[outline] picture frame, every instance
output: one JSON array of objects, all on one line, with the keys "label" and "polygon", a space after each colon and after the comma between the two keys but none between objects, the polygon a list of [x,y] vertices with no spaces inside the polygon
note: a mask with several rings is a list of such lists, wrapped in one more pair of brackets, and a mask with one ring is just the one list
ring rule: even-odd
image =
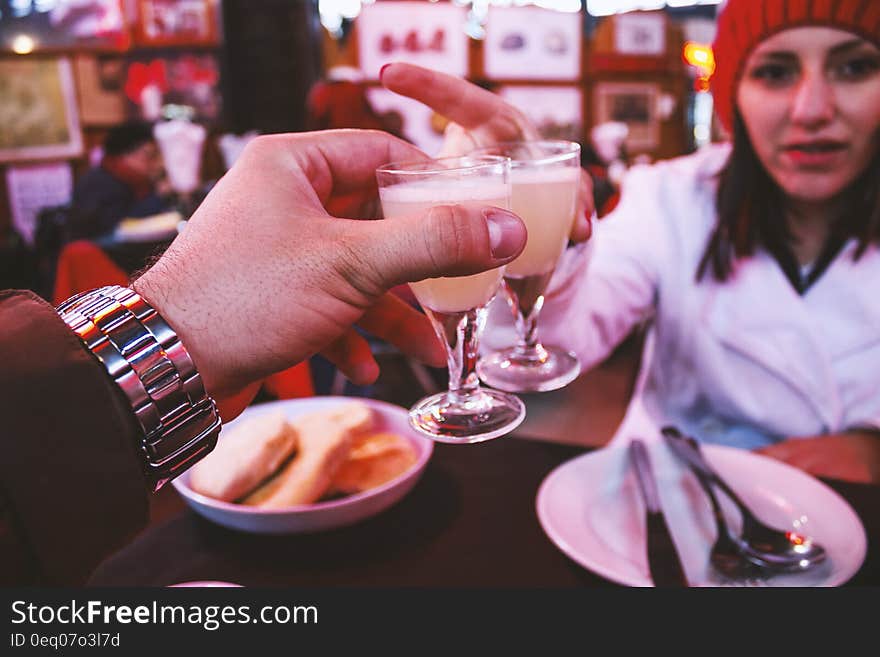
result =
[{"label": "picture frame", "polygon": [[215,45],[219,43],[215,12],[215,3],[211,0],[137,0],[137,9],[138,23],[135,33],[137,45],[150,47]]},{"label": "picture frame", "polygon": [[493,6],[489,9],[483,51],[483,66],[485,76],[491,80],[531,80],[576,81],[581,78],[581,69],[583,34],[582,16],[578,13],[559,12],[539,7],[499,7]]},{"label": "picture frame", "polygon": [[83,153],[83,143],[77,106],[74,80],[71,63],[68,58],[46,58],[31,57],[16,59],[0,59],[0,162],[12,162],[76,158]]},{"label": "picture frame", "polygon": [[126,61],[123,57],[114,55],[97,55],[88,53],[76,54],[73,60],[79,105],[78,106],[81,123],[85,126],[109,126],[123,122],[127,117],[128,109],[123,89]]},{"label": "picture frame", "polygon": [[380,71],[385,64],[396,61],[405,61],[460,77],[467,77],[469,70],[468,38],[464,31],[467,23],[467,9],[450,3],[402,2],[380,2],[364,5],[357,21],[358,65],[368,80],[378,80]]},{"label": "picture frame", "polygon": [[658,108],[660,89],[657,84],[636,82],[598,82],[593,88],[594,125],[613,121],[624,123],[630,128],[626,146],[631,151],[649,151],[657,148],[660,143],[660,119]]},{"label": "picture frame", "polygon": [[151,122],[159,120],[163,109],[173,105],[189,114],[190,119],[212,125],[219,121],[221,114],[222,97],[220,91],[220,61],[216,52],[197,49],[169,49],[153,51],[141,51],[128,57],[123,74],[123,87],[130,117]]}]

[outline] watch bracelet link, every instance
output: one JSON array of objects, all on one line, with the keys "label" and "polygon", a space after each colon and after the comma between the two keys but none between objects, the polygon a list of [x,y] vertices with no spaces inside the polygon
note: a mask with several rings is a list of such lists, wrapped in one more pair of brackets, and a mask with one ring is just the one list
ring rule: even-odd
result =
[{"label": "watch bracelet link", "polygon": [[176,334],[155,310],[134,290],[119,286],[107,286],[78,294],[58,306],[57,312],[108,372],[126,396],[143,433],[140,449],[144,457],[145,473],[156,490],[181,473],[214,448],[220,430],[221,422],[215,403],[207,394],[192,360]]}]

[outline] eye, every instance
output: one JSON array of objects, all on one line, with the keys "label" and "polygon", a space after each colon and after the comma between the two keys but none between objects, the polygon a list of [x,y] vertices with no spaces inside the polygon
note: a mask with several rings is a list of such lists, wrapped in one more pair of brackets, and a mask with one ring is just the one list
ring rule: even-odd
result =
[{"label": "eye", "polygon": [[794,80],[797,75],[797,67],[783,64],[769,63],[765,63],[754,68],[750,73],[750,77],[763,82],[769,86],[782,86]]},{"label": "eye", "polygon": [[835,67],[834,72],[835,76],[839,79],[857,81],[869,77],[880,70],[880,58],[864,56],[850,59]]}]

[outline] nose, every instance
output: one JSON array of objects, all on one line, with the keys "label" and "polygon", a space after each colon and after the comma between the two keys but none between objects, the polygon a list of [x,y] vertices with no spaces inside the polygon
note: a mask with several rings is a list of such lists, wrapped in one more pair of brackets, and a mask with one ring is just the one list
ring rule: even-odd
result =
[{"label": "nose", "polygon": [[805,128],[812,129],[825,125],[834,118],[836,110],[836,102],[833,89],[823,74],[816,72],[806,72],[801,79],[796,89],[791,110],[791,119],[793,123]]}]

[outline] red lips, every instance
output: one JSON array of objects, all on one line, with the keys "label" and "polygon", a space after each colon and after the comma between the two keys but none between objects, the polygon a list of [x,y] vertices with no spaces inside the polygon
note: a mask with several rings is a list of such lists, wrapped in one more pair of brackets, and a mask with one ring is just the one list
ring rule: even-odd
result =
[{"label": "red lips", "polygon": [[811,141],[793,142],[783,147],[783,153],[797,166],[805,168],[827,168],[837,164],[847,151],[847,143],[834,140],[809,140]]}]

